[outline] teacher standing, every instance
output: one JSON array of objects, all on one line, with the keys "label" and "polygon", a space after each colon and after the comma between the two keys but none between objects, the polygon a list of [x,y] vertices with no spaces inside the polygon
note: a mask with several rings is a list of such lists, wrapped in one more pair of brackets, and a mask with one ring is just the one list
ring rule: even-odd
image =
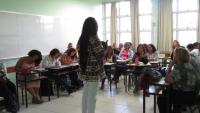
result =
[{"label": "teacher standing", "polygon": [[102,45],[97,35],[98,27],[98,25],[96,21],[93,17],[88,17],[85,21],[83,25],[82,32],[77,45],[77,49],[79,54],[80,60],[79,62],[81,70],[81,76],[84,81],[83,95],[82,100],[82,113],[95,113],[96,97],[98,86],[98,82],[102,77],[104,74],[103,62],[104,52]]}]

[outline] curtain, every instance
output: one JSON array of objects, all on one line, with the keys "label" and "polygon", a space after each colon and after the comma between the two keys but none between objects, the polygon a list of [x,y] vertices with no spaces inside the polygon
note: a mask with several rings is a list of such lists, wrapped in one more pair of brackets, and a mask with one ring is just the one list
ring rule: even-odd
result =
[{"label": "curtain", "polygon": [[158,50],[160,51],[164,51],[166,52],[171,51],[171,47],[173,38],[173,31],[172,14],[172,0],[158,0]]},{"label": "curtain", "polygon": [[116,2],[112,2],[111,7],[111,20],[110,25],[111,29],[110,27],[111,33],[111,45],[114,43],[118,44],[117,39],[116,41],[117,32],[116,27],[117,29],[117,13],[116,6]]},{"label": "curtain", "polygon": [[199,2],[198,5],[199,6],[198,13],[198,26],[197,37],[197,41],[200,42],[200,1],[197,2]]},{"label": "curtain", "polygon": [[130,0],[130,10],[131,14],[130,12],[131,16],[131,35],[132,43],[134,48],[137,48],[137,46],[139,43],[139,37],[140,39],[139,33],[140,35],[139,26],[139,0]]}]

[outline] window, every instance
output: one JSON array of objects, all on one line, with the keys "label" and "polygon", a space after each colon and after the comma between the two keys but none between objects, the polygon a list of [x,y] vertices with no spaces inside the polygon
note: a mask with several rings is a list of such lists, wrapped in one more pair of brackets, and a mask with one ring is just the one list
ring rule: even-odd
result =
[{"label": "window", "polygon": [[111,32],[110,34],[111,30],[109,29],[111,29],[110,25],[111,17],[111,3],[107,3],[105,4],[104,5],[104,10],[105,8],[104,15],[104,19],[103,17],[104,23],[104,32],[103,36],[105,36],[104,40],[105,39],[108,40],[108,44],[110,44],[111,38]]},{"label": "window", "polygon": [[173,0],[173,38],[174,40],[178,40],[181,45],[184,46],[188,45],[189,43],[193,43],[197,41],[197,37],[198,19],[198,0]]},{"label": "window", "polygon": [[117,11],[117,39],[119,43],[130,42],[131,42],[131,26],[130,11],[130,1],[120,1],[122,2],[118,2],[116,5]]},{"label": "window", "polygon": [[139,0],[139,20],[140,36],[140,42],[138,42],[142,44],[143,43],[150,44],[152,42],[151,39],[152,36],[150,35],[152,34],[151,31],[152,23],[151,25],[152,13],[152,4],[151,0]]}]

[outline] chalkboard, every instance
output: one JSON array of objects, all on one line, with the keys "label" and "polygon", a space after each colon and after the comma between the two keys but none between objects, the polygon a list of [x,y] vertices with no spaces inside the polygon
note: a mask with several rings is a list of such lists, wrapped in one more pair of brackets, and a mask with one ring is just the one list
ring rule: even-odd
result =
[{"label": "chalkboard", "polygon": [[[27,55],[28,51],[32,49],[36,49],[40,50],[43,54],[48,54],[51,49],[56,48],[60,49],[61,51],[65,51],[66,48],[68,43],[71,42],[75,45],[79,37],[81,31],[82,25],[83,20],[79,20],[77,24],[76,20],[64,20],[58,17],[47,16],[35,15],[17,13],[5,12],[0,12],[0,59],[4,59],[15,58]],[[70,21],[74,21],[75,25],[76,26],[70,26],[68,25],[73,25]],[[70,23],[72,24],[67,24]]]}]

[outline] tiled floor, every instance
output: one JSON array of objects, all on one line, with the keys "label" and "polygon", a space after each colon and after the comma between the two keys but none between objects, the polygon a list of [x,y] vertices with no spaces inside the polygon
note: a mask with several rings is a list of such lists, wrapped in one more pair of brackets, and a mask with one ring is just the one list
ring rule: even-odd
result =
[{"label": "tiled floor", "polygon": [[[120,84],[116,90],[115,86],[112,87],[112,92],[109,91],[109,87],[107,87],[103,90],[99,90],[98,93],[97,98],[96,109],[96,113],[142,113],[142,93],[138,94],[140,95],[135,95],[130,92],[126,93],[125,93],[124,89],[124,85]],[[18,113],[81,113],[81,106],[82,90],[81,90],[74,93],[73,92],[70,96],[64,95],[63,94],[60,98],[52,97],[52,98],[50,102],[47,101],[40,105],[35,105],[31,104],[30,103],[29,108],[25,108],[25,106],[21,106],[20,112]],[[146,109],[147,113],[153,113],[153,99],[152,97],[148,97],[147,100]],[[46,100],[47,100],[47,98],[43,98]]]}]

